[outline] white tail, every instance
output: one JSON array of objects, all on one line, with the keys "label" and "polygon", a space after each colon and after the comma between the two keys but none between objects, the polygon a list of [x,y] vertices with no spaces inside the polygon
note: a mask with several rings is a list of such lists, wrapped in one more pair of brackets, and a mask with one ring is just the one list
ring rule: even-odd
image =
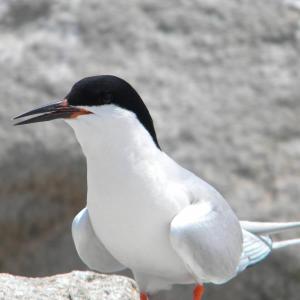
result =
[{"label": "white tail", "polygon": [[241,227],[246,230],[254,234],[267,234],[278,233],[287,230],[300,227],[300,222],[290,222],[282,223],[262,222],[261,222],[240,221]]},{"label": "white tail", "polygon": [[292,239],[286,240],[275,242],[273,242],[272,247],[272,249],[276,249],[283,248],[288,246],[300,244],[300,240],[299,238],[297,239]]},{"label": "white tail", "polygon": [[241,272],[247,268],[256,264],[263,260],[271,253],[273,249],[278,249],[283,248],[289,246],[300,244],[300,238],[278,241],[273,242],[269,235],[291,229],[300,228],[300,222],[275,223],[265,222],[258,222],[240,221],[241,226],[243,230],[243,236],[244,240],[243,245],[243,251],[237,271],[238,273]]}]

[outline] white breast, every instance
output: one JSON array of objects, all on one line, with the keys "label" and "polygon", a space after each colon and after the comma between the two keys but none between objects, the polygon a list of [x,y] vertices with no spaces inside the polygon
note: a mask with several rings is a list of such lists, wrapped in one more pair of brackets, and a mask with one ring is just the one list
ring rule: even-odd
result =
[{"label": "white breast", "polygon": [[114,257],[124,265],[138,272],[146,272],[160,276],[167,274],[173,276],[176,282],[186,281],[190,278],[181,260],[173,250],[169,240],[169,233],[171,221],[177,213],[190,203],[187,194],[179,181],[172,177],[178,170],[179,166],[154,145],[152,138],[132,113],[114,106],[113,105],[92,108],[96,114],[87,115],[67,122],[72,126],[85,154],[87,159],[88,189],[87,205],[95,232]]}]

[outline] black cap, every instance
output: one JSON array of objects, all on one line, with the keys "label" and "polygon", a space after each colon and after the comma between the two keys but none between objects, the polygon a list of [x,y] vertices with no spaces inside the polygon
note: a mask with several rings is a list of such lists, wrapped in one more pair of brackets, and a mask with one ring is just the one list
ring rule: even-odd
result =
[{"label": "black cap", "polygon": [[100,75],[98,76],[86,77],[75,83],[71,90],[65,98],[68,100],[69,105],[74,106],[95,106],[113,104],[132,112],[137,116],[137,118],[149,133],[152,137],[157,147],[160,148],[157,139],[156,134],[151,116],[145,104],[139,95],[131,85],[124,80],[115,76],[109,75]]}]

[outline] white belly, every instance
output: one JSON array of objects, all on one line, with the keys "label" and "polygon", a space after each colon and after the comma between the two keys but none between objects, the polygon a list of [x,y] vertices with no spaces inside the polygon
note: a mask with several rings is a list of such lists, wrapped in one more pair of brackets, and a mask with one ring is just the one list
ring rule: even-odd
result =
[{"label": "white belly", "polygon": [[[99,180],[99,177],[96,191],[89,190],[89,195],[87,204],[93,226],[96,233],[99,238],[115,258],[124,265],[137,272],[140,270],[144,273],[147,273],[159,276],[166,274],[168,278],[173,277],[175,281],[186,281],[188,273],[184,265],[173,249],[170,243],[169,236],[170,224],[175,215],[187,204],[187,199],[178,192],[174,191],[174,187],[162,186],[153,191],[153,185],[146,184],[141,180],[136,179],[131,182],[130,180],[119,184],[114,182],[113,186],[103,178]],[[170,201],[170,197],[181,197],[181,199],[171,199],[175,201]]]}]

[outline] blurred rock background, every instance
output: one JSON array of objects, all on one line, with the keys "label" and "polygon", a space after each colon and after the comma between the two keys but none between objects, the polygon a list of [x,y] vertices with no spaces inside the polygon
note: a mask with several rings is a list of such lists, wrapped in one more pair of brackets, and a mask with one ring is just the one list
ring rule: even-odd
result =
[{"label": "blurred rock background", "polygon": [[[280,221],[300,219],[300,20],[299,1],[261,0],[175,0],[116,1],[92,0],[1,0],[0,5],[0,255],[0,271],[23,275],[41,276],[85,268],[78,258],[72,241],[70,229],[72,218],[85,204],[86,183],[85,174],[85,160],[70,128],[62,121],[19,127],[12,127],[11,117],[36,106],[62,99],[75,81],[85,76],[99,74],[114,74],[128,80],[139,92],[151,110],[162,148],[175,159],[214,185],[228,200],[242,219]],[[300,299],[300,248],[292,248],[274,254],[268,261],[246,272],[226,286],[208,287],[206,299],[240,299],[249,300]],[[191,292],[189,287],[175,287],[173,291],[159,295],[158,299],[185,299]]]}]

